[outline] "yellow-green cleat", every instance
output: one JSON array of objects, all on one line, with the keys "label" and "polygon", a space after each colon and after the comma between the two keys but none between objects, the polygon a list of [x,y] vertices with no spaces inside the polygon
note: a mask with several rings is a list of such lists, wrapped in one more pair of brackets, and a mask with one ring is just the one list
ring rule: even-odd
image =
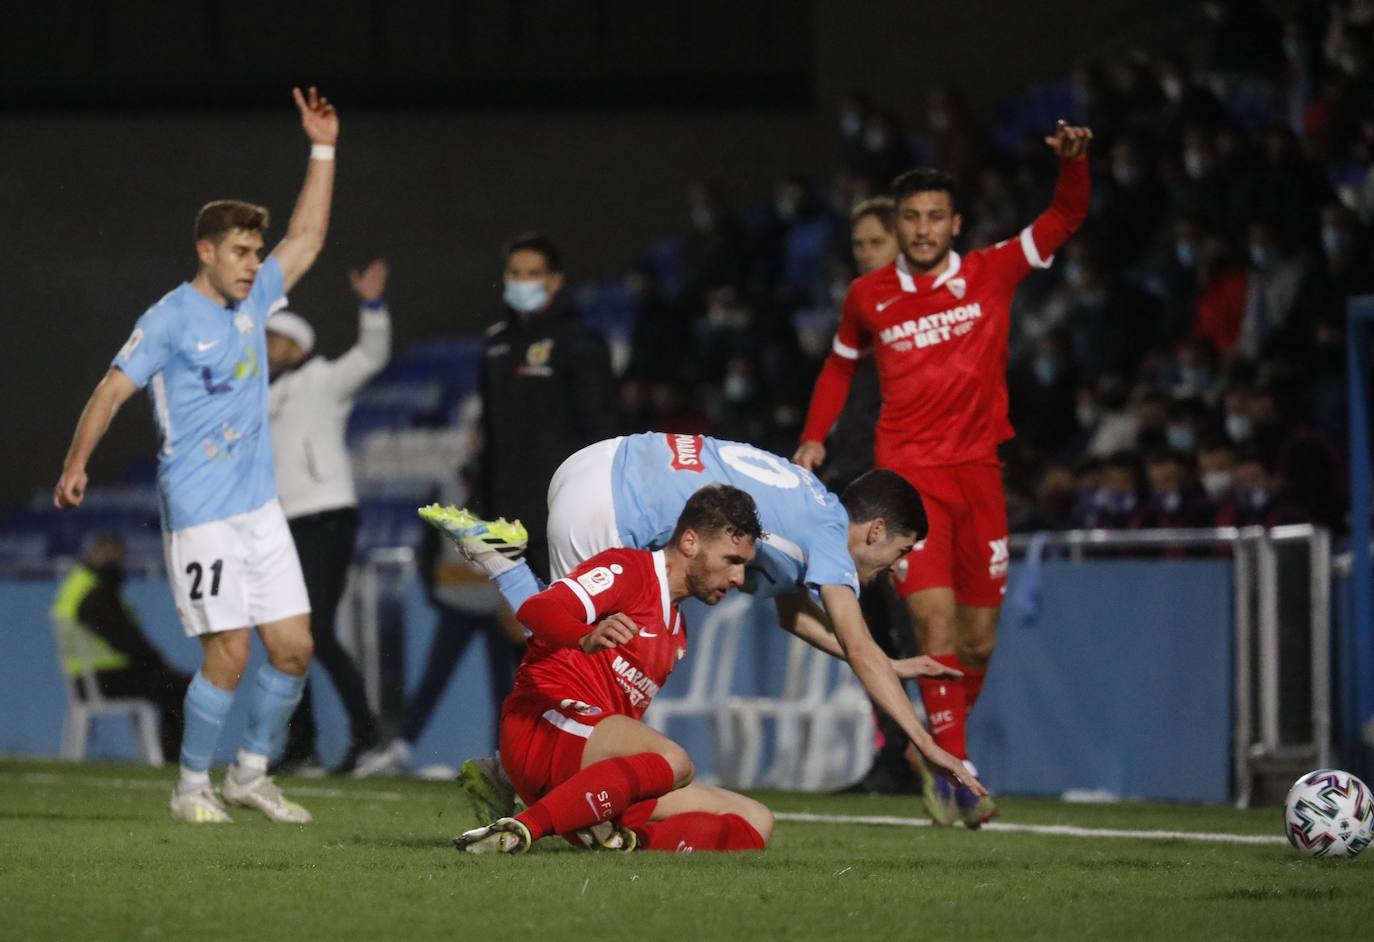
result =
[{"label": "yellow-green cleat", "polygon": [[515,813],[517,797],[513,786],[503,772],[498,757],[482,757],[465,760],[457,778],[458,784],[470,808],[474,824],[478,825],[510,816]]},{"label": "yellow-green cleat", "polygon": [[486,826],[467,831],[454,839],[454,845],[459,851],[476,854],[502,853],[512,855],[526,853],[533,842],[530,832],[524,824],[515,818],[504,817]]},{"label": "yellow-green cleat", "polygon": [[519,520],[511,522],[502,517],[494,521],[483,520],[468,510],[450,505],[445,507],[436,503],[420,508],[418,512],[421,518],[445,534],[462,552],[472,562],[494,577],[507,569],[524,554],[528,541],[528,533]]},{"label": "yellow-green cleat", "polygon": [[923,768],[920,773],[922,784],[922,797],[925,808],[931,819],[933,825],[940,827],[951,827],[959,820],[960,810],[956,802],[955,788],[946,776]]}]

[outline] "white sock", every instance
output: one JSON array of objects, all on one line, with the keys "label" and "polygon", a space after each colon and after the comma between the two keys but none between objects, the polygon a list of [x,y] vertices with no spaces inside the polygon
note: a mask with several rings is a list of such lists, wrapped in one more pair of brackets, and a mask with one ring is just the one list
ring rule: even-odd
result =
[{"label": "white sock", "polygon": [[253,780],[265,774],[269,758],[265,755],[253,753],[240,749],[237,753],[236,758],[232,772],[238,782],[245,783]]},{"label": "white sock", "polygon": [[208,772],[191,770],[181,765],[180,770],[180,776],[177,786],[177,794],[187,794],[209,785],[210,781]]}]

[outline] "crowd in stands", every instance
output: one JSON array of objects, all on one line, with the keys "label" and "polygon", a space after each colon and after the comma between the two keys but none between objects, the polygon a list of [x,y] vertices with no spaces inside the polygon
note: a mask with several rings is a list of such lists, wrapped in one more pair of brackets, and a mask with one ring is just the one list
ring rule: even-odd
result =
[{"label": "crowd in stands", "polygon": [[856,93],[844,101],[839,114],[840,161],[828,181],[786,176],[775,184],[770,206],[738,211],[721,183],[703,182],[687,192],[687,231],[668,265],[658,256],[635,268],[625,282],[638,312],[621,389],[625,429],[668,428],[746,440],[786,455],[794,451],[805,406],[850,278],[847,211],[858,200],[882,191],[897,172],[922,163],[949,169],[961,179],[964,231],[956,247],[964,252],[1013,236],[1049,203],[1056,167],[1041,139],[1058,116],[1093,128],[1093,197],[1089,221],[1051,267],[1023,283],[1013,311],[1009,381],[1016,438],[1003,449],[1012,530],[1276,524],[1303,521],[1342,528],[1345,502],[1345,301],[1351,295],[1374,292],[1374,2],[1307,2],[1285,21],[1257,3],[1204,3],[1209,29],[1192,56],[1134,54],[1080,63],[1066,81],[1033,90],[986,123],[965,104],[955,85],[930,89],[919,126],[906,128],[876,100]]}]

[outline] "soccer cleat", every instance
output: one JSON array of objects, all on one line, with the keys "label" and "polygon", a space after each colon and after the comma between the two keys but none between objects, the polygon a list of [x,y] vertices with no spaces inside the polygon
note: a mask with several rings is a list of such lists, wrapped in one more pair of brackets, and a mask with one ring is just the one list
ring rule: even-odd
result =
[{"label": "soccer cleat", "polygon": [[174,820],[192,823],[232,823],[232,819],[228,814],[211,786],[207,784],[191,791],[181,792],[174,788],[170,802],[170,813]]},{"label": "soccer cleat", "polygon": [[515,818],[504,817],[491,824],[465,832],[454,839],[454,845],[459,851],[476,854],[499,853],[515,855],[525,853],[533,843],[530,832],[524,824]]},{"label": "soccer cleat", "polygon": [[958,808],[958,813],[967,829],[977,829],[991,819],[1000,815],[1000,810],[991,796],[977,796],[965,786],[959,786],[955,791],[955,802]]},{"label": "soccer cleat", "polygon": [[268,775],[260,775],[244,784],[236,781],[235,770],[232,766],[225,777],[222,793],[225,801],[231,804],[258,810],[273,821],[287,823],[309,823],[313,818],[306,809],[286,799],[281,790]]},{"label": "soccer cleat", "polygon": [[608,821],[574,832],[574,836],[586,849],[611,851],[628,853],[637,849],[638,837],[633,830]]},{"label": "soccer cleat", "polygon": [[444,508],[438,504],[431,504],[417,510],[421,518],[447,535],[470,561],[482,568],[493,577],[506,569],[524,554],[528,541],[527,531],[520,521],[509,522],[502,518],[492,521],[483,520],[467,510],[450,505]]},{"label": "soccer cleat", "polygon": [[959,818],[959,810],[956,800],[954,787],[946,775],[934,773],[924,768],[921,772],[923,803],[934,826],[941,827],[953,826]]},{"label": "soccer cleat", "polygon": [[499,757],[492,756],[469,759],[465,761],[458,775],[458,783],[470,807],[475,822],[480,823],[506,818],[515,813],[516,794],[514,788],[501,767]]},{"label": "soccer cleat", "polygon": [[394,776],[403,774],[411,767],[412,753],[410,746],[404,739],[396,738],[389,742],[361,754],[350,774],[355,778],[365,778],[375,776]]}]

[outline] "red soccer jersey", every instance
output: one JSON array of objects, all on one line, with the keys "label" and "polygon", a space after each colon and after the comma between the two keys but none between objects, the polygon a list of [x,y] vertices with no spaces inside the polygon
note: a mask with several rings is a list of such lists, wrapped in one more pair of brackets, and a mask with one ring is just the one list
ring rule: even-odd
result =
[{"label": "red soccer jersey", "polygon": [[1086,159],[1064,161],[1052,207],[1015,238],[961,257],[951,250],[947,268],[937,276],[913,276],[904,257],[853,282],[847,294],[832,351],[816,387],[802,440],[823,441],[841,410],[857,358],[870,352],[876,357],[882,401],[875,442],[875,462],[882,467],[913,467],[996,462],[996,445],[1012,436],[1005,379],[1011,302],[1016,286],[1032,269],[1049,267],[1054,252],[1085,218],[1090,184]]},{"label": "red soccer jersey", "polygon": [[[616,548],[599,553],[522,605],[517,616],[533,634],[516,675],[513,697],[529,693],[557,701],[575,701],[570,706],[590,717],[602,713],[640,718],[679,660],[685,655],[687,644],[685,625],[677,606],[671,603],[663,550],[655,552]],[[576,646],[578,639],[607,614],[617,612],[627,615],[640,629],[633,641],[589,655]]]}]

